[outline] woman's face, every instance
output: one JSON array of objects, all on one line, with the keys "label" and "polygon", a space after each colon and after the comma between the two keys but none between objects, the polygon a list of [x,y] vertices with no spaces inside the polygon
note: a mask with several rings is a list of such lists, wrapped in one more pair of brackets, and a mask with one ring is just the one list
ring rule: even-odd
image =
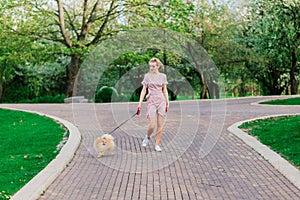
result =
[{"label": "woman's face", "polygon": [[158,73],[159,68],[156,62],[152,62],[149,64],[150,72],[154,73]]}]

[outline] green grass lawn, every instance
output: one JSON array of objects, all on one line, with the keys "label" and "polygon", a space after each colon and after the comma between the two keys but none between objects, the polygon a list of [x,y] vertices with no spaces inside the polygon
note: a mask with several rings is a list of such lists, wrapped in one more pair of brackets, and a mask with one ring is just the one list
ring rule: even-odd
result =
[{"label": "green grass lawn", "polygon": [[0,109],[0,150],[1,154],[0,161],[1,165],[0,172],[0,199],[8,199],[28,182],[46,166],[59,152],[61,148],[57,146],[63,140],[63,135],[67,133],[65,129],[62,126],[51,119],[35,114],[23,112]]},{"label": "green grass lawn", "polygon": [[289,99],[275,100],[265,102],[261,102],[260,104],[264,104],[279,105],[300,105],[300,98],[287,98]]},{"label": "green grass lawn", "polygon": [[268,146],[273,150],[278,153],[287,160],[291,163],[296,166],[300,169],[300,116],[290,116],[284,117],[273,118],[262,120],[257,120],[252,122],[248,122],[243,124],[238,128],[240,128],[247,132],[251,135],[255,136],[264,144]]}]

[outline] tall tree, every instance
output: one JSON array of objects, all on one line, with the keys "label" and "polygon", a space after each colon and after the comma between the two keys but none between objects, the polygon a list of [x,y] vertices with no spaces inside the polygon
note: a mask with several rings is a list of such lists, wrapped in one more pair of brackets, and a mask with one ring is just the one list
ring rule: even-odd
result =
[{"label": "tall tree", "polygon": [[4,93],[7,85],[10,83],[17,73],[17,66],[21,64],[25,64],[32,56],[31,47],[33,45],[31,40],[28,38],[18,36],[20,35],[13,34],[7,29],[5,28],[13,23],[14,16],[5,14],[6,6],[7,2],[3,1],[4,2],[0,2],[0,13],[2,13],[0,16],[0,24],[3,26],[0,26],[0,102],[2,102]]},{"label": "tall tree", "polygon": [[[138,9],[138,14],[132,23],[141,22],[135,26],[140,26],[140,25],[165,28],[173,30],[179,32],[183,34],[187,37],[191,37],[197,35],[195,38],[199,43],[200,47],[202,43],[197,39],[198,34],[194,29],[195,27],[193,22],[197,17],[197,12],[195,12],[195,6],[193,2],[186,1],[180,0],[173,0],[169,1],[152,1],[152,10],[144,10]],[[200,55],[194,55],[189,58],[193,59],[189,62],[193,62],[196,66],[198,70],[197,74],[201,84],[202,91],[201,98],[208,98],[208,86],[210,78],[209,74],[205,73],[205,67],[197,61]],[[161,49],[161,59],[167,67],[171,63],[167,61],[171,59],[166,55],[168,55],[166,49]],[[190,46],[186,44],[186,52],[191,55],[192,55],[195,50]],[[181,59],[180,55],[175,59],[179,60]],[[183,75],[188,76],[188,71]],[[167,70],[165,68],[165,73]]]},{"label": "tall tree", "polygon": [[71,57],[70,66],[67,68],[66,93],[70,97],[73,93],[73,87],[77,74],[86,54],[92,48],[96,45],[121,31],[131,27],[125,27],[122,23],[122,18],[126,13],[130,13],[133,8],[146,4],[143,0],[106,0],[102,1],[98,0],[83,0],[79,1],[71,0],[22,0],[18,1],[7,1],[6,8],[9,8],[5,11],[7,14],[11,13],[20,12],[20,17],[15,19],[14,24],[10,24],[5,27],[16,33],[33,38],[37,40],[46,40],[59,45],[59,48],[53,49],[54,53],[62,53]]},{"label": "tall tree", "polygon": [[[299,63],[300,31],[300,2],[297,0],[286,1],[288,0],[279,1],[275,0],[255,0],[250,4],[248,12],[249,12],[248,21],[244,27],[244,41],[246,45],[252,52],[250,58],[252,57],[247,64],[248,68],[261,83],[265,91],[266,94],[281,94],[282,92],[290,87],[290,94],[296,94],[297,92],[298,85],[296,77],[299,76],[300,68]],[[262,59],[256,59],[260,57]]]},{"label": "tall tree", "polygon": [[[235,33],[237,32],[239,23],[239,13],[236,13],[233,9],[234,6],[232,1],[226,1],[214,0],[210,1],[192,1],[195,6],[195,14],[191,20],[190,27],[190,35],[203,46],[206,50],[213,60],[220,71],[220,73],[223,73],[225,80],[233,74],[229,71],[238,71],[232,68],[234,67],[239,69],[244,60],[243,56],[239,54],[240,45],[236,42],[235,37]],[[203,98],[209,94],[210,98],[214,98],[214,91],[218,89],[218,78],[214,77],[207,77],[206,83],[211,87],[203,86],[202,95]]]}]

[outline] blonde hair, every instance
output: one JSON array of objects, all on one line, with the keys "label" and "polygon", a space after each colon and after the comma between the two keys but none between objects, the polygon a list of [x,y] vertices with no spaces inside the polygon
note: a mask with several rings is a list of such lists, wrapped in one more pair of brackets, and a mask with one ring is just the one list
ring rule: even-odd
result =
[{"label": "blonde hair", "polygon": [[160,71],[160,69],[163,70],[164,68],[164,66],[162,62],[157,58],[153,58],[149,60],[148,64],[150,65],[150,63],[156,63],[159,68]]}]

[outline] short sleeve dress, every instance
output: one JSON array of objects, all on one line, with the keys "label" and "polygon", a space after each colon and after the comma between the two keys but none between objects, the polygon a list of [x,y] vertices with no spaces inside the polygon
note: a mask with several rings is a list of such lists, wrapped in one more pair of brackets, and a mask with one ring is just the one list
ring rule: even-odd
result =
[{"label": "short sleeve dress", "polygon": [[167,85],[168,84],[166,75],[162,73],[155,74],[149,72],[149,73],[145,74],[142,84],[146,86],[148,90],[148,93],[146,97],[147,107],[146,112],[147,118],[155,118],[158,114],[164,117],[166,116],[166,100],[163,93],[163,86]]}]

